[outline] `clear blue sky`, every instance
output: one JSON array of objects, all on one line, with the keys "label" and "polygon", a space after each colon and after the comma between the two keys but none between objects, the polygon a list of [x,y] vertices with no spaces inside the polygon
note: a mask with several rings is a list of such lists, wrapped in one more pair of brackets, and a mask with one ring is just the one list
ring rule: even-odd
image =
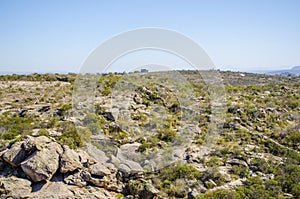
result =
[{"label": "clear blue sky", "polygon": [[142,27],[160,27],[178,31],[192,38],[204,48],[217,66],[223,69],[246,70],[268,70],[293,67],[291,66],[300,65],[300,0],[205,0],[184,1],[174,0],[122,0],[116,1],[86,0],[23,0],[0,0],[0,71],[17,71],[44,72],[77,71],[90,52],[107,39],[121,32]]}]

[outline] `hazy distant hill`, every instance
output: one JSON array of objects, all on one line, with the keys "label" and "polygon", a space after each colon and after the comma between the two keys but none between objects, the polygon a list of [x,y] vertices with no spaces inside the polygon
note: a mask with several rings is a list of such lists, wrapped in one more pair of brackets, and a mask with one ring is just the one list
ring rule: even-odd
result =
[{"label": "hazy distant hill", "polygon": [[293,76],[297,76],[300,75],[300,66],[296,66],[291,69],[283,70],[269,72],[269,74],[274,74],[287,76],[289,75]]}]

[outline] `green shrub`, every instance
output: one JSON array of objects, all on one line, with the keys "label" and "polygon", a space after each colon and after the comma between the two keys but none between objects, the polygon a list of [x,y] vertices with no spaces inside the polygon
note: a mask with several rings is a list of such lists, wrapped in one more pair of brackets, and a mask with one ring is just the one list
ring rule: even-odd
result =
[{"label": "green shrub", "polygon": [[272,199],[279,198],[284,198],[281,189],[278,185],[278,182],[273,180],[268,180],[265,182],[262,180],[257,176],[253,177],[249,177],[244,183],[244,186],[241,186],[236,189],[237,193],[243,198],[252,198],[263,199],[268,198]]},{"label": "green shrub", "polygon": [[183,165],[181,166],[177,166],[169,168],[164,168],[166,169],[161,170],[161,175],[164,180],[173,181],[174,181],[177,179],[181,179],[181,178],[193,180],[191,179],[200,179],[201,173],[195,168],[191,166],[187,165]]},{"label": "green shrub", "polygon": [[89,123],[87,126],[87,127],[91,132],[93,135],[96,135],[100,133],[102,129],[100,125],[97,123]]},{"label": "green shrub", "polygon": [[49,131],[45,129],[40,129],[38,132],[39,137],[40,136],[44,136],[49,137],[50,135]]},{"label": "green shrub", "polygon": [[55,138],[60,144],[64,145],[68,145],[71,149],[75,149],[79,147],[82,147],[84,143],[84,141],[83,139],[78,132],[75,126],[72,122],[60,122],[57,127],[62,133],[62,135]]},{"label": "green shrub", "polygon": [[148,149],[157,147],[159,142],[158,136],[157,135],[153,135],[155,136],[148,137],[146,141],[142,141],[142,144],[139,146],[138,151],[140,152],[144,152]]},{"label": "green shrub", "polygon": [[60,119],[58,116],[54,116],[52,117],[48,117],[44,123],[46,123],[42,126],[45,128],[51,128],[55,127],[57,123]]},{"label": "green shrub", "polygon": [[100,92],[104,95],[110,95],[112,92],[112,88],[115,87],[116,83],[118,82],[121,77],[120,75],[116,75],[111,74],[107,75],[101,76],[99,80],[98,79],[98,84],[100,87]]},{"label": "green shrub", "polygon": [[3,132],[2,138],[5,139],[14,139],[15,136],[20,135],[24,135],[31,134],[32,130],[35,126],[33,123],[36,122],[33,118],[27,118],[19,117],[15,116],[11,117],[7,115],[2,115],[0,119],[0,126],[2,127],[4,134]]},{"label": "green shrub", "polygon": [[92,132],[87,128],[81,127],[77,127],[77,132],[81,140],[81,141],[86,142],[90,142],[92,134]]},{"label": "green shrub", "polygon": [[207,189],[211,189],[215,187],[215,186],[212,182],[208,181],[205,182],[205,186]]},{"label": "green shrub", "polygon": [[99,116],[93,113],[87,113],[83,120],[83,125],[89,129],[92,133],[92,134],[96,135],[100,133],[104,127],[107,122],[102,115]]},{"label": "green shrub", "polygon": [[2,134],[2,139],[7,140],[11,140],[15,138],[15,137],[21,133],[14,131],[10,131],[8,132],[4,132],[6,133]]},{"label": "green shrub", "polygon": [[176,130],[169,128],[164,128],[160,130],[158,134],[158,138],[166,142],[172,142],[176,139],[178,135],[176,131]]},{"label": "green shrub", "polygon": [[204,142],[206,134],[202,134],[205,136],[200,136],[195,139],[195,144],[199,145],[200,147]]},{"label": "green shrub", "polygon": [[174,183],[170,184],[166,190],[165,190],[169,197],[171,196],[171,197],[173,196],[177,198],[184,198],[188,193],[187,185],[184,179],[177,179]]},{"label": "green shrub", "polygon": [[98,116],[96,114],[92,113],[88,112],[90,113],[87,113],[83,120],[83,125],[86,126],[91,123],[97,123],[98,121]]},{"label": "green shrub", "polygon": [[291,109],[295,109],[300,106],[299,98],[297,101],[297,99],[289,98],[286,100],[286,106]]},{"label": "green shrub", "polygon": [[245,167],[241,165],[235,165],[231,167],[231,170],[232,174],[237,175],[242,178],[247,177],[248,177],[249,173],[249,170]]},{"label": "green shrub", "polygon": [[300,131],[293,131],[289,133],[288,136],[285,137],[284,140],[285,141],[291,146],[294,146],[292,147],[297,148],[299,146],[300,142]]},{"label": "green shrub", "polygon": [[300,195],[296,195],[299,193],[300,175],[300,166],[298,165],[292,164],[288,164],[284,166],[282,171],[278,173],[275,179],[279,182],[283,190],[284,191],[293,194],[298,197]]},{"label": "green shrub", "polygon": [[264,173],[268,173],[269,171],[269,165],[267,161],[265,159],[261,158],[254,158],[251,160],[251,164],[256,167],[257,167],[257,170],[262,172]]},{"label": "green shrub", "polygon": [[229,190],[221,189],[220,190],[212,191],[208,191],[208,192],[204,194],[200,194],[200,195],[195,198],[197,199],[242,199],[242,196],[241,198],[240,194],[233,190]]},{"label": "green shrub", "polygon": [[[178,198],[182,198],[186,196],[188,188],[192,188],[196,186],[198,184],[200,184],[200,179],[201,173],[195,168],[189,165],[179,165],[173,164],[159,171],[159,188],[163,191],[161,192],[165,194],[168,196],[172,196]],[[198,180],[192,184],[188,185],[186,180]]]},{"label": "green shrub", "polygon": [[212,167],[214,168],[209,168],[206,172],[202,173],[200,178],[202,179],[200,180],[204,182],[209,180],[210,179],[212,180],[219,186],[225,183],[226,181],[224,176],[220,173],[218,168],[216,167]]},{"label": "green shrub", "polygon": [[61,115],[66,115],[69,110],[72,109],[72,105],[70,104],[65,104],[61,106],[58,110],[59,110]]},{"label": "green shrub", "polygon": [[144,152],[149,148],[151,148],[151,144],[147,143],[142,143],[138,148],[138,152]]},{"label": "green shrub", "polygon": [[211,156],[209,160],[207,161],[205,165],[209,167],[219,166],[223,164],[222,159],[216,156]]}]

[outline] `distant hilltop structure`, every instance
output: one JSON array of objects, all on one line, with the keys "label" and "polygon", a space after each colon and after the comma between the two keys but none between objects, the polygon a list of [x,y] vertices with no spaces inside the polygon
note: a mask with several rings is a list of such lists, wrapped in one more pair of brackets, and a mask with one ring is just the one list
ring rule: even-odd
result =
[{"label": "distant hilltop structure", "polygon": [[140,69],[141,73],[148,73],[150,71],[146,69],[141,69],[141,71]]},{"label": "distant hilltop structure", "polygon": [[129,74],[134,73],[147,73],[150,71],[147,69],[141,68],[143,69],[132,71],[134,72],[129,72]]}]

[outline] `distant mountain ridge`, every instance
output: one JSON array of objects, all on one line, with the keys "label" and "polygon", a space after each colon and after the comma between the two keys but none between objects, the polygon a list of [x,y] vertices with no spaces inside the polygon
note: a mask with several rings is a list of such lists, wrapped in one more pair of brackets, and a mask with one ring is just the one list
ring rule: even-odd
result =
[{"label": "distant mountain ridge", "polygon": [[60,71],[0,71],[0,75],[10,75],[14,74],[23,75],[28,75],[36,73],[39,74],[61,74],[76,73],[75,71],[66,71],[62,70]]},{"label": "distant mountain ridge", "polygon": [[293,68],[284,70],[281,70],[268,72],[268,74],[273,74],[286,76],[290,75],[292,76],[296,76],[300,75],[300,66],[294,66]]}]

